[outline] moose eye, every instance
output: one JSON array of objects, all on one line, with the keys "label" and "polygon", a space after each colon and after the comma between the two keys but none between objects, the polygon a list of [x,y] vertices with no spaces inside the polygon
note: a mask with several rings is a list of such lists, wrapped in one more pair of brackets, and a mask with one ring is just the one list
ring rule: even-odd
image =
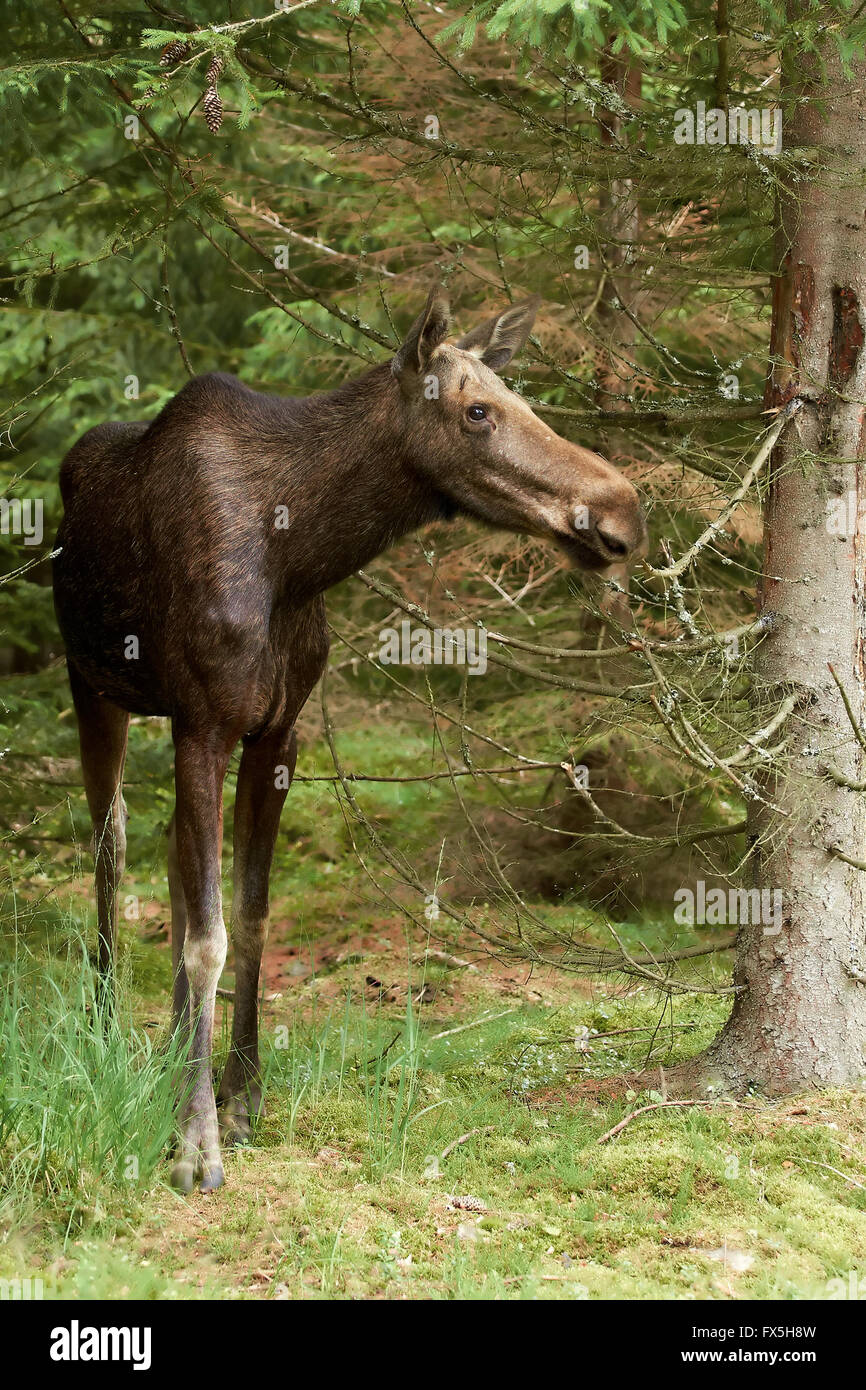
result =
[{"label": "moose eye", "polygon": [[484,421],[487,417],[487,413],[484,407],[479,404],[473,404],[467,408],[466,414],[469,421],[478,422]]}]

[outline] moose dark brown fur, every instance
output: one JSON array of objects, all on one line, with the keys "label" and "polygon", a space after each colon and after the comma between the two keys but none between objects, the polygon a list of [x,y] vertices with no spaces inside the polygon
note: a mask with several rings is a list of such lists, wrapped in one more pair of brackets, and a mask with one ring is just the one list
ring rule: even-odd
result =
[{"label": "moose dark brown fur", "polygon": [[108,423],[90,430],[69,452],[60,470],[64,509],[53,581],[78,721],[85,788],[93,824],[100,974],[109,1000],[117,930],[117,892],[124,865],[126,815],[121,788],[130,714],[170,716],[175,749],[176,805],[168,834],[176,1028],[191,1031],[189,1081],[172,1181],[183,1190],[216,1188],[223,1179],[211,1060],[215,992],[227,952],[220,883],[223,781],[232,749],[242,741],[234,820],[233,939],[236,975],[232,1046],[218,1096],[224,1140],[243,1140],[262,1106],[256,997],[268,914],[269,873],[280,813],[296,760],[295,721],[323,669],[329,647],[323,593],[415,527],[459,512],[509,530],[550,537],[582,568],[601,571],[626,560],[644,545],[645,529],[635,489],[605,460],[556,436],[496,375],[529,336],[538,300],[512,306],[451,344],[447,303],[435,290],[393,360],[330,393],[294,400],[256,393],[228,375],[211,374],[192,379],[151,423]]}]

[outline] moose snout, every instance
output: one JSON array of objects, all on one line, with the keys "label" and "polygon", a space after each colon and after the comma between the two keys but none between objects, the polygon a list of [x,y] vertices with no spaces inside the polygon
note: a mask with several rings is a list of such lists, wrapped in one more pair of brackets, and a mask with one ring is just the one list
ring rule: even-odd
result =
[{"label": "moose snout", "polygon": [[630,489],[630,495],[615,507],[602,510],[579,506],[575,509],[574,520],[575,533],[592,547],[601,557],[612,563],[622,563],[645,553],[647,542],[647,530],[643,511],[636,493]]},{"label": "moose snout", "polygon": [[647,530],[643,512],[638,502],[628,515],[605,516],[596,523],[596,534],[602,545],[615,561],[623,561],[637,556],[645,552],[647,541]]},{"label": "moose snout", "polygon": [[603,545],[615,559],[625,559],[630,552],[631,547],[628,538],[618,526],[616,521],[612,522],[606,519],[603,523],[596,523],[596,535]]}]

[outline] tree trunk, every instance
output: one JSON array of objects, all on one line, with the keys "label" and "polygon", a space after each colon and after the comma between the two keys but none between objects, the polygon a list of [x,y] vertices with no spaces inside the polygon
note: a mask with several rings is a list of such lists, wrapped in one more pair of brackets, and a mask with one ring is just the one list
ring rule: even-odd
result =
[{"label": "tree trunk", "polygon": [[[634,393],[633,363],[637,332],[634,322],[623,310],[624,303],[632,309],[635,248],[640,232],[640,209],[634,181],[629,178],[609,178],[599,191],[599,220],[604,244],[605,276],[596,312],[599,339],[595,356],[595,401],[600,411],[627,412],[630,408],[626,397]],[[601,55],[600,76],[630,106],[640,101],[643,74],[637,60],[627,53],[614,53],[611,39]],[[626,122],[616,111],[602,110],[597,120],[602,147],[623,147],[627,140]],[[608,424],[599,434],[597,448],[614,463],[628,456],[630,442],[626,433]],[[609,587],[600,598],[600,611],[624,627],[633,627],[627,598]],[[614,566],[607,576],[628,592],[630,576],[629,566]]]},{"label": "tree trunk", "polygon": [[845,78],[832,37],[822,51],[825,70],[801,57],[782,78],[786,151],[803,150],[802,177],[781,200],[771,350],[776,362],[768,386],[768,403],[777,406],[799,397],[804,402],[775,448],[765,516],[761,609],[776,618],[757,655],[756,681],[802,690],[803,701],[786,728],[791,739],[776,765],[754,780],[761,796],[749,809],[757,887],[781,891],[782,930],[741,926],[734,981],[740,987],[729,1022],[706,1053],[678,1073],[677,1084],[739,1092],[751,1084],[776,1095],[817,1086],[862,1084],[866,1076],[866,916],[866,875],[833,852],[861,861],[866,851],[866,800],[863,793],[834,780],[828,768],[855,782],[866,778],[866,762],[828,665],[832,664],[846,691],[858,725],[866,712],[866,609],[863,530],[866,373],[866,198],[857,177],[866,165],[866,61],[859,54],[852,77]]},{"label": "tree trunk", "polygon": [[[635,244],[639,235],[639,207],[633,179],[612,177],[599,192],[599,216],[605,246],[606,278],[598,303],[597,316],[600,342],[596,356],[596,402],[601,410],[629,410],[628,404],[621,398],[632,389],[633,369],[631,365],[636,338],[635,326],[621,307],[631,299]],[[613,54],[611,42],[603,52],[600,65],[600,77],[629,104],[640,99],[642,81],[640,66],[627,54]],[[616,111],[602,110],[597,121],[602,147],[622,147],[626,139],[625,122]],[[605,440],[606,453],[612,458],[611,444],[620,444],[619,431],[610,431],[611,441]]]}]

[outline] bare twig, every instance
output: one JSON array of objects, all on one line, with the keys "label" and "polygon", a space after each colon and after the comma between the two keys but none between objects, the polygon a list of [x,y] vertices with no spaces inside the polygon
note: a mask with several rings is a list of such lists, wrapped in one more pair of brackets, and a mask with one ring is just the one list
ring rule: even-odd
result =
[{"label": "bare twig", "polygon": [[764,467],[783,430],[803,404],[802,398],[796,397],[783,408],[766,435],[752,463],[735,493],[728,499],[719,516],[702,533],[689,549],[673,564],[659,570],[647,564],[647,569],[652,578],[675,579],[687,569],[707,545],[714,540],[750,489],[755,480]]},{"label": "bare twig", "polygon": [[453,1141],[441,1152],[439,1162],[444,1162],[447,1157],[457,1148],[465,1143],[471,1138],[477,1135],[492,1132],[496,1127],[492,1124],[475,1128],[463,1134]]},{"label": "bare twig", "polygon": [[596,1143],[600,1145],[615,1137],[621,1132],[636,1118],[646,1113],[665,1108],[674,1108],[706,1106],[711,1108],[723,1104],[746,1109],[757,1109],[758,1107],[742,1106],[739,1102],[715,1098],[711,1100],[690,1099],[682,1100],[666,1100],[644,1106],[632,1112],[598,1139]]}]

